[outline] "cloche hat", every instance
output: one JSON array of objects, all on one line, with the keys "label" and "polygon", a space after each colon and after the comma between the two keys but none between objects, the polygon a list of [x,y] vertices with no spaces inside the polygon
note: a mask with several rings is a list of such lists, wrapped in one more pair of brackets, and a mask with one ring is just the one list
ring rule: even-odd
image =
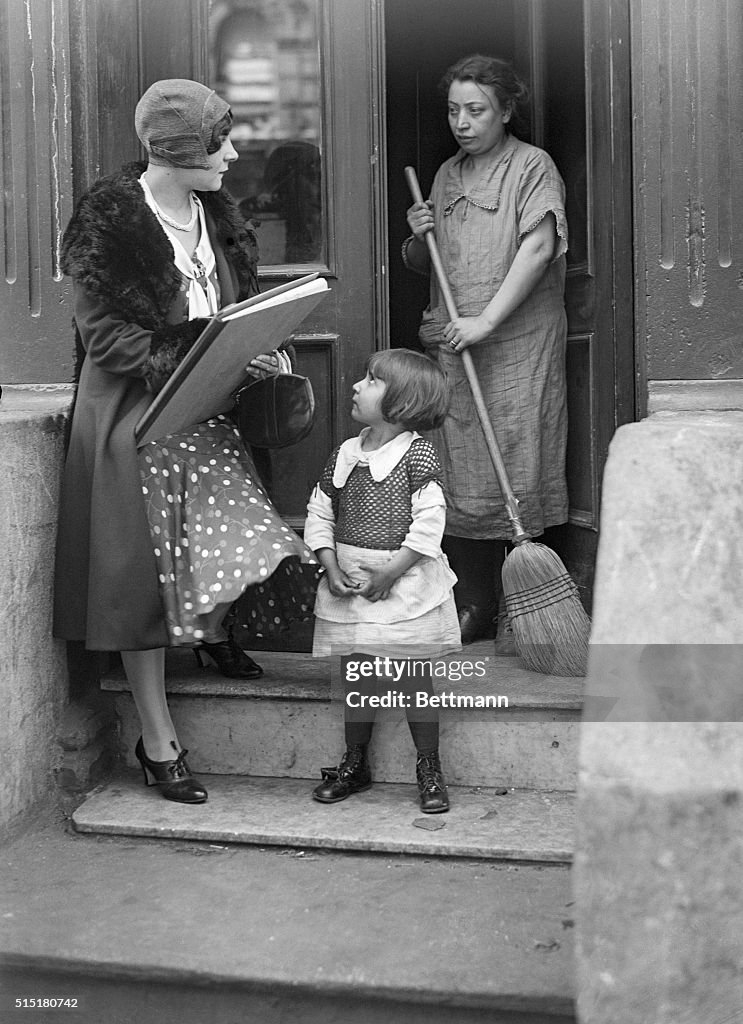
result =
[{"label": "cloche hat", "polygon": [[207,149],[211,143],[214,127],[230,110],[229,105],[212,90],[200,83],[183,79],[169,79],[155,82],[143,94],[135,109],[135,129],[140,140],[147,151],[150,162],[157,165],[197,169],[209,169],[209,156]]}]

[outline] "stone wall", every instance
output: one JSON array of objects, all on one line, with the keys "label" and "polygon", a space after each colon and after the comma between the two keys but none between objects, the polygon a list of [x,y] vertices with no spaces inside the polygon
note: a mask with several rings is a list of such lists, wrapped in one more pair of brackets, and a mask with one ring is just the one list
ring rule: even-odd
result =
[{"label": "stone wall", "polygon": [[576,903],[578,1004],[580,1024],[695,1024],[739,1020],[743,997],[743,657],[743,412],[660,415],[620,429],[612,442],[605,476],[591,648],[581,740],[577,850],[574,871]]},{"label": "stone wall", "polygon": [[52,588],[59,485],[63,453],[64,427],[71,400],[70,389],[19,390],[6,388],[0,403],[0,549],[3,553],[3,567],[0,578],[0,683],[4,696],[0,718],[0,832],[19,820],[23,813],[51,796],[62,755],[56,739],[68,700],[68,681],[64,645],[51,637]]}]

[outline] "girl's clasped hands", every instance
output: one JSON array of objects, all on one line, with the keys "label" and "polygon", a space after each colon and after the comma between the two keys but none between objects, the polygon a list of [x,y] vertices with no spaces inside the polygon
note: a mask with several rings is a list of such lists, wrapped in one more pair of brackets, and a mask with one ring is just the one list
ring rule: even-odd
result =
[{"label": "girl's clasped hands", "polygon": [[327,570],[327,580],[329,589],[333,596],[341,598],[348,596],[361,596],[372,602],[383,600],[388,597],[394,584],[399,577],[400,573],[394,571],[395,558],[391,558],[389,568],[381,569],[362,564],[358,567],[365,577],[362,581],[355,579],[339,567]]}]

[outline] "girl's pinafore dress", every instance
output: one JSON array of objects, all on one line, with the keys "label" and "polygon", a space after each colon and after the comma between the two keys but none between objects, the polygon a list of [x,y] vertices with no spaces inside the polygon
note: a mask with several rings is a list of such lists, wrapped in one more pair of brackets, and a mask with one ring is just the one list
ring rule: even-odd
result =
[{"label": "girl's pinafore dress", "polygon": [[424,555],[395,582],[387,598],[372,603],[360,594],[336,599],[330,592],[325,576],[321,578],[316,598],[313,656],[359,653],[377,653],[401,656],[428,656],[460,650],[461,638],[452,589],[456,579],[440,546],[445,516],[445,503],[440,483],[440,467],[434,447],[417,433],[408,430],[372,453],[361,450],[368,427],[358,437],[348,440],[333,452],[309,501],[304,541],[315,551],[328,547],[335,549],[339,565],[353,579],[363,583],[371,570],[381,567],[404,545]]}]

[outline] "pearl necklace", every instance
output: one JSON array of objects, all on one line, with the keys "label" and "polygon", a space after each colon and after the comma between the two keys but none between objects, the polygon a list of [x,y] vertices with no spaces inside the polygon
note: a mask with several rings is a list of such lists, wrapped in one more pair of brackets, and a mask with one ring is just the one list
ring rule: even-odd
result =
[{"label": "pearl necklace", "polygon": [[199,211],[192,194],[189,194],[189,200],[192,213],[188,222],[184,224],[179,223],[163,212],[153,197],[156,215],[166,224],[176,230],[182,232],[190,232],[195,226]]}]

